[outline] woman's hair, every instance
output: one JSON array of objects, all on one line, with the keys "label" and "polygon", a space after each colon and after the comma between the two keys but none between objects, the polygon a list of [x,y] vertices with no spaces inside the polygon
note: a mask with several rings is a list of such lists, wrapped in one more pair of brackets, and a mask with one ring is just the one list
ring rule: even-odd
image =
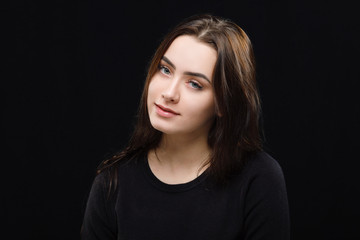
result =
[{"label": "woman's hair", "polygon": [[99,165],[97,173],[110,169],[111,184],[117,184],[117,163],[138,158],[140,156],[157,147],[161,139],[162,133],[152,127],[148,114],[147,103],[148,87],[152,78],[158,70],[158,66],[163,56],[173,41],[181,35],[193,36],[202,42],[210,45],[218,52],[212,82],[214,91],[216,115],[208,137],[208,143],[212,150],[212,154],[209,160],[210,165],[207,170],[218,182],[223,183],[232,175],[240,170],[250,154],[261,150],[262,144],[259,128],[260,106],[260,101],[256,84],[254,55],[251,43],[248,37],[242,29],[234,23],[226,19],[209,15],[197,15],[186,19],[166,35],[156,51],[150,63],[141,99],[137,117],[137,122],[132,136],[126,148],[109,159],[105,160]]}]

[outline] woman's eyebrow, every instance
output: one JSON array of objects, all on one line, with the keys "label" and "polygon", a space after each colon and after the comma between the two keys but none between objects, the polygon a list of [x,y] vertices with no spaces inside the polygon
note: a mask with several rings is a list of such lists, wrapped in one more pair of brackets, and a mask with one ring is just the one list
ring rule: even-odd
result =
[{"label": "woman's eyebrow", "polygon": [[[193,76],[202,78],[209,82],[210,83],[212,82],[203,74],[202,73],[190,72],[186,71],[188,72],[184,72],[185,75]],[[170,65],[170,66],[176,70],[176,67],[175,66],[167,57],[163,56],[162,59],[164,61]]]},{"label": "woman's eyebrow", "polygon": [[193,76],[202,78],[209,82],[210,83],[211,83],[209,79],[203,74],[194,72],[184,72],[185,75]]},{"label": "woman's eyebrow", "polygon": [[175,66],[167,57],[163,56],[162,59],[164,61],[170,65],[170,66],[176,70],[176,67]]}]

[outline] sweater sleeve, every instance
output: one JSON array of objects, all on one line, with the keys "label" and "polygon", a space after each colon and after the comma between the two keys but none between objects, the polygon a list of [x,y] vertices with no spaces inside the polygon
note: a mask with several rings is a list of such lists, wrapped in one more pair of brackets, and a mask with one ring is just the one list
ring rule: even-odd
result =
[{"label": "sweater sleeve", "polygon": [[81,231],[81,240],[109,240],[116,239],[116,218],[113,201],[111,199],[108,194],[108,190],[106,182],[105,174],[101,174],[96,177],[91,188],[86,207],[82,226]]},{"label": "sweater sleeve", "polygon": [[247,190],[245,200],[245,204],[244,239],[247,240],[290,240],[290,225],[288,203],[287,194],[284,176],[281,168],[278,162],[265,153],[264,153],[250,166]]}]

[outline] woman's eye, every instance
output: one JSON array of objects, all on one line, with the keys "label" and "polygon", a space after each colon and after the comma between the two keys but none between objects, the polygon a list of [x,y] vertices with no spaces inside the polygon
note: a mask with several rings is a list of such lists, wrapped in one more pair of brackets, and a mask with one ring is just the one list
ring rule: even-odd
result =
[{"label": "woman's eye", "polygon": [[189,85],[193,88],[198,89],[202,89],[203,87],[198,83],[194,81],[189,81]]},{"label": "woman's eye", "polygon": [[165,74],[166,75],[170,75],[171,74],[170,69],[165,66],[160,66],[159,68],[161,73]]}]

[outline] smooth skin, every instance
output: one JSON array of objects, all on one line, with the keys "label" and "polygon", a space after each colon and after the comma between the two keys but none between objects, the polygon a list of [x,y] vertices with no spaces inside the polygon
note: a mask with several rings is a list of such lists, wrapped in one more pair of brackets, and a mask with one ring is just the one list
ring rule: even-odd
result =
[{"label": "smooth skin", "polygon": [[215,114],[215,104],[213,87],[211,83],[213,76],[213,72],[217,57],[217,51],[208,44],[201,42],[195,37],[184,35],[176,38],[165,53],[159,67],[158,71],[152,78],[149,86],[147,102],[149,118],[153,127],[163,133],[159,147],[150,151],[148,155],[148,159],[150,167],[155,176],[164,183],[173,184],[185,183],[194,179],[205,170],[208,166],[202,167],[211,154],[211,150],[208,145],[207,141],[209,130],[213,122]]}]

